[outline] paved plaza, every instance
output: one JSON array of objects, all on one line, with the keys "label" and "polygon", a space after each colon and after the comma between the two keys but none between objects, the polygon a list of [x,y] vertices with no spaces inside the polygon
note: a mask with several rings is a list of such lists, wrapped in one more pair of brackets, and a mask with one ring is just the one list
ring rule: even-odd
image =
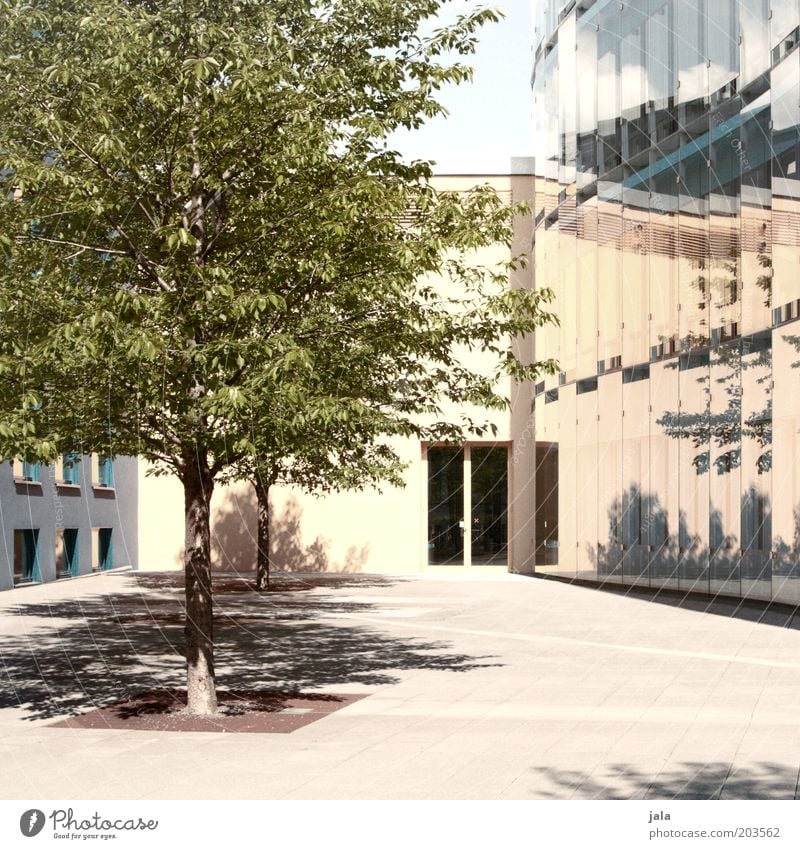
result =
[{"label": "paved plaza", "polygon": [[158,686],[182,685],[180,589],[176,575],[117,573],[7,591],[0,595],[0,780],[2,799],[179,799],[183,798],[346,799],[796,798],[800,760],[800,631],[790,612],[602,591],[502,573],[467,576],[442,573],[420,577],[281,575],[276,592],[260,596],[230,577],[222,577],[217,601],[218,687],[367,696],[288,734],[161,732],[47,727],[59,719]]}]

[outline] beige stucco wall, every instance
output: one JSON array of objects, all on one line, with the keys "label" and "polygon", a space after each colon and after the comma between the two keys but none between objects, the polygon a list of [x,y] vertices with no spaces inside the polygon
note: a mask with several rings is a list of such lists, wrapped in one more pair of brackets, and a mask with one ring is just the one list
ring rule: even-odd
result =
[{"label": "beige stucco wall", "polygon": [[[405,473],[405,488],[385,487],[383,492],[373,489],[317,497],[290,487],[276,487],[271,494],[271,558],[275,570],[349,572],[405,572],[421,570],[425,556],[424,493],[425,474],[419,443],[405,440],[396,446],[402,459],[410,464]],[[145,464],[141,463],[139,486],[140,498],[140,568],[144,570],[178,569],[182,566],[183,543],[183,489],[176,478],[149,476]],[[256,500],[252,485],[242,483],[216,489],[212,498],[212,565],[217,570],[242,574],[254,570],[256,558]]]},{"label": "beige stucco wall", "polygon": [[[274,488],[271,499],[272,560],[276,569],[313,571],[414,572],[427,568],[427,466],[422,445],[416,440],[400,440],[393,444],[401,458],[409,464],[404,476],[405,486],[315,497],[292,488]],[[513,416],[507,411],[467,410],[474,419],[494,422],[498,434],[480,440],[510,443],[509,505],[511,514],[509,524],[511,568],[528,572],[532,561],[533,471],[534,443],[525,436],[530,414],[530,386],[513,387],[507,379],[498,390],[517,399]],[[139,463],[139,561],[141,570],[181,568],[184,536],[182,488],[176,478],[149,476],[147,464]],[[252,487],[244,483],[215,490],[212,500],[212,555],[214,569],[245,573],[256,568],[256,503]],[[528,176],[475,177],[473,176],[438,177],[440,189],[461,190],[489,181],[508,202],[532,197],[533,180]],[[516,228],[513,254],[529,253],[532,222],[523,218]],[[476,253],[475,263],[488,264],[507,261],[509,254],[507,247],[500,245]],[[477,368],[490,365],[480,352],[461,352],[465,361]],[[517,271],[509,282],[514,286],[530,286],[530,270]],[[524,356],[533,349],[530,340],[519,340],[516,350]],[[445,408],[446,417],[457,416],[459,409]],[[473,571],[500,567],[469,567]]]}]

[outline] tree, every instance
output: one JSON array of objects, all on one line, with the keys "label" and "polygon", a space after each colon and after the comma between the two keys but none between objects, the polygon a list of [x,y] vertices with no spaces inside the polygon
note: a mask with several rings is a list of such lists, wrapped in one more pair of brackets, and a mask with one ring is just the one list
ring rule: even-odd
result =
[{"label": "tree", "polygon": [[[357,434],[359,429],[355,428],[341,440],[331,442],[331,447],[327,449],[323,442],[317,440],[306,446],[304,456],[281,457],[258,453],[252,460],[252,472],[249,478],[256,494],[257,536],[256,589],[261,590],[269,589],[271,564],[270,555],[270,489],[277,484],[298,486],[310,492],[319,493],[362,488],[369,483],[375,484],[387,482],[402,486],[401,466],[391,449],[384,444],[374,444],[367,441],[357,445],[349,444],[353,434]],[[334,440],[337,434],[330,429],[326,434]]]},{"label": "tree", "polygon": [[[381,482],[402,485],[401,464],[395,452],[383,439],[399,429],[382,411],[370,405],[367,397],[384,377],[374,374],[373,387],[364,387],[361,397],[353,397],[353,391],[359,388],[350,374],[347,387],[350,397],[345,395],[340,376],[335,379],[329,368],[331,360],[327,358],[325,364],[317,365],[309,375],[301,398],[293,405],[285,398],[279,403],[270,404],[264,420],[249,423],[253,451],[230,468],[228,476],[247,480],[253,485],[257,504],[257,550],[256,589],[269,589],[270,573],[270,491],[275,484],[290,484],[315,493],[354,489]],[[336,397],[325,396],[336,388]],[[294,394],[298,387],[295,383],[290,389]],[[312,381],[317,385],[316,393],[310,385]]]},{"label": "tree", "polygon": [[[508,350],[508,339],[546,322],[547,292],[507,291],[507,269],[476,269],[468,256],[476,248],[510,239],[511,210],[485,187],[460,195],[435,191],[428,162],[403,163],[384,141],[398,127],[414,128],[441,111],[434,98],[440,86],[468,79],[469,69],[445,56],[472,53],[479,27],[498,18],[492,10],[476,10],[428,36],[419,27],[445,0],[293,0],[286,2],[199,0],[0,0],[4,26],[0,39],[0,170],[6,191],[0,207],[0,242],[7,256],[0,270],[0,451],[46,460],[71,450],[138,455],[180,480],[184,489],[187,687],[189,713],[216,711],[209,515],[214,485],[270,466],[259,450],[275,445],[269,461],[314,467],[315,454],[295,438],[312,412],[346,423],[349,409],[373,410],[372,434],[411,433],[420,414],[437,423],[442,399],[484,407],[502,405],[494,380],[460,365],[458,349],[483,348],[506,374],[533,378],[543,366],[519,364]],[[358,396],[370,373],[390,376],[365,403]],[[456,294],[442,294],[428,276],[446,274]],[[294,430],[281,429],[281,403],[289,403]],[[460,434],[464,423],[441,422],[439,433]]]},{"label": "tree", "polygon": [[[314,493],[355,489],[386,482],[401,486],[403,466],[390,441],[397,436],[429,440],[458,439],[465,430],[480,435],[489,428],[463,413],[461,422],[426,418],[418,415],[429,398],[430,386],[420,386],[420,379],[411,379],[411,365],[385,356],[402,350],[376,332],[372,308],[364,315],[349,314],[346,333],[350,341],[343,344],[341,332],[315,340],[312,363],[295,369],[291,385],[284,382],[273,388],[269,405],[262,409],[263,419],[242,422],[242,430],[249,430],[252,450],[228,469],[228,478],[244,478],[253,484],[257,502],[257,564],[256,587],[261,590],[269,586],[269,495],[271,487],[278,483],[295,485]],[[453,360],[448,367],[455,371],[460,367],[450,351],[443,349],[440,356]]]}]

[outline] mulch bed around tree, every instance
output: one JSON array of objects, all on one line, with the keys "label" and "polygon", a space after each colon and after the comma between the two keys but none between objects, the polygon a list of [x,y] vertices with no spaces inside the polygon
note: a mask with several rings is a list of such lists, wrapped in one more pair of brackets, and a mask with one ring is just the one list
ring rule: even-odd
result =
[{"label": "mulch bed around tree", "polygon": [[290,733],[352,703],[361,699],[364,695],[342,694],[294,694],[257,691],[218,692],[219,713],[210,717],[191,716],[185,713],[186,691],[163,689],[140,694],[126,701],[104,706],[83,714],[53,723],[49,727],[67,728],[116,729],[150,731],[268,733]]}]

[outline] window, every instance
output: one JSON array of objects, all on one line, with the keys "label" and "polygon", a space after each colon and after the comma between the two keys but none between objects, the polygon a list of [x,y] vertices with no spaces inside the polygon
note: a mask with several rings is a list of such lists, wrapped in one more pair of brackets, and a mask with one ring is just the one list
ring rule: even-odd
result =
[{"label": "window", "polygon": [[559,537],[558,482],[559,449],[557,443],[536,442],[535,492],[536,502],[534,518],[536,546],[535,559],[536,565],[555,565],[559,563],[558,541]]},{"label": "window", "polygon": [[112,528],[94,528],[93,532],[92,546],[93,550],[92,566],[94,572],[109,569],[113,566],[112,533]]},{"label": "window", "polygon": [[27,460],[23,460],[21,465],[22,471],[21,477],[23,481],[37,483],[41,481],[41,467],[39,463],[29,462]]},{"label": "window", "polygon": [[64,454],[61,459],[61,471],[60,480],[63,484],[72,485],[79,485],[79,468],[80,456],[76,451],[68,454]]},{"label": "window", "polygon": [[96,485],[101,487],[114,488],[113,468],[112,458],[107,455],[98,455],[97,468]]},{"label": "window", "polygon": [[622,376],[623,384],[631,383],[649,379],[650,373],[650,368],[648,364],[641,364],[623,369]]},{"label": "window", "polygon": [[57,577],[70,577],[78,574],[78,528],[56,528],[55,547],[56,571]]},{"label": "window", "polygon": [[39,529],[16,529],[14,533],[14,585],[39,582],[41,579],[39,565],[39,556],[38,549]]}]

